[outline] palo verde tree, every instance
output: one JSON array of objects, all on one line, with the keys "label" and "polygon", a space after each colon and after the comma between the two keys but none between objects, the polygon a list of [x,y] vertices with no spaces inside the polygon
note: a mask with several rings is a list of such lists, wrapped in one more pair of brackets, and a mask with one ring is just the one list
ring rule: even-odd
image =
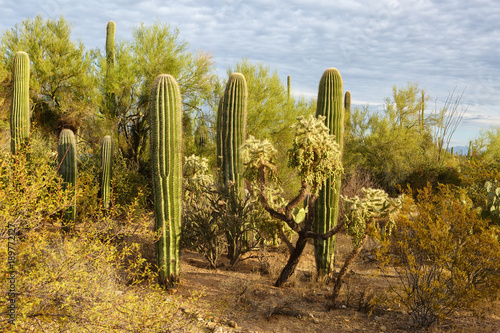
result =
[{"label": "palo verde tree", "polygon": [[293,196],[296,186],[301,186],[296,180],[296,175],[286,169],[286,151],[292,147],[293,135],[289,130],[290,126],[295,123],[297,117],[313,114],[316,106],[314,101],[303,98],[297,98],[290,92],[289,98],[287,85],[282,82],[276,70],[272,71],[270,67],[258,62],[254,63],[245,58],[227,70],[228,77],[234,72],[242,73],[246,77],[248,91],[247,114],[247,134],[259,139],[268,139],[277,150],[277,163],[281,179],[283,179],[285,196]]},{"label": "palo verde tree", "polygon": [[[32,19],[27,19],[2,33],[1,42],[4,46],[4,56],[0,60],[8,70],[12,71],[12,60],[16,52],[20,50],[24,51],[29,55],[31,63],[30,90],[30,96],[33,106],[33,113],[32,118],[44,132],[51,135],[55,138],[63,127],[71,129],[76,133],[85,121],[94,114],[97,96],[96,83],[93,65],[95,58],[95,52],[87,51],[82,42],[75,42],[71,40],[71,25],[62,17],[55,19],[43,19],[40,15]],[[1,112],[6,112],[10,106],[4,103]],[[13,89],[11,85],[4,88],[9,91]]]},{"label": "palo verde tree", "polygon": [[[340,148],[324,123],[324,117],[315,118],[311,116],[306,119],[300,116],[294,125],[295,135],[292,148],[288,152],[288,165],[296,169],[301,181],[301,188],[298,194],[291,200],[287,202],[279,197],[280,191],[276,191],[277,187],[277,169],[274,156],[276,150],[268,140],[260,141],[251,136],[242,147],[242,154],[246,168],[245,175],[250,184],[249,191],[258,197],[262,206],[271,216],[284,222],[299,235],[295,246],[291,245],[290,240],[285,240],[292,252],[275,285],[279,287],[283,285],[295,270],[308,239],[328,239],[341,229],[342,223],[324,233],[317,233],[312,230],[315,212],[315,206],[319,191],[323,185],[326,178],[339,175],[343,172]],[[305,199],[308,194],[310,194],[307,214],[305,220],[299,224],[293,213],[295,207]]]},{"label": "palo verde tree", "polygon": [[[110,68],[106,56],[101,57],[100,65],[102,74],[101,82],[109,82],[102,85],[103,95],[114,95],[115,111],[112,115],[107,115],[107,125],[108,129],[116,128],[120,135],[116,143],[116,147],[129,162],[139,170],[144,170],[147,174],[149,169],[148,164],[149,148],[147,142],[149,127],[147,119],[148,100],[154,78],[163,73],[168,73],[176,78],[182,95],[184,125],[190,122],[192,117],[211,96],[212,88],[212,83],[215,77],[213,63],[210,54],[203,52],[194,53],[189,50],[188,43],[179,39],[179,31],[165,23],[156,22],[151,25],[142,24],[132,29],[132,41],[118,41],[115,46],[115,64]],[[187,155],[194,145],[193,132],[186,130],[184,142],[190,142],[189,147],[184,147]]]}]

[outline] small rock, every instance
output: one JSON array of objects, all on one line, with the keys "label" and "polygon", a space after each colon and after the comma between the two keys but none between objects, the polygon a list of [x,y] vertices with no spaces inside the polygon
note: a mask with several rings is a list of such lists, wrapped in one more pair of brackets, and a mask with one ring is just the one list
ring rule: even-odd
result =
[{"label": "small rock", "polygon": [[339,308],[342,309],[346,309],[347,308],[346,305],[340,305]]},{"label": "small rock", "polygon": [[227,321],[229,322],[227,323],[229,327],[235,328],[239,328],[238,327],[237,323],[233,320],[229,320],[231,321]]},{"label": "small rock", "polygon": [[213,331],[213,333],[222,333],[224,332],[222,327],[220,326],[216,327]]},{"label": "small rock", "polygon": [[206,325],[206,327],[210,330],[214,331],[217,327],[217,324],[213,322],[207,322]]},{"label": "small rock", "polygon": [[387,327],[383,325],[381,327],[380,325],[380,330],[383,332],[387,331]]}]

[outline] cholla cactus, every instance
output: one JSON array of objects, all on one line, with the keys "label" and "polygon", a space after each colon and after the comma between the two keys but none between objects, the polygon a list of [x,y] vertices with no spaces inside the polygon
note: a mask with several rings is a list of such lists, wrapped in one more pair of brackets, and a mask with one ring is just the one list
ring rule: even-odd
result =
[{"label": "cholla cactus", "polygon": [[295,129],[295,137],[293,142],[293,146],[288,152],[288,166],[298,169],[299,177],[311,186],[311,192],[315,194],[321,189],[325,180],[331,177],[338,177],[343,173],[343,169],[341,159],[341,149],[333,135],[329,134],[330,130],[324,124],[325,116],[314,117],[309,115],[310,118],[298,117],[296,123],[291,127]]},{"label": "cholla cactus", "polygon": [[487,199],[486,201],[489,212],[492,216],[493,218],[498,219],[500,216],[500,187],[498,187],[494,186],[491,182],[487,181],[485,184],[485,189],[487,193]]},{"label": "cholla cactus", "polygon": [[388,222],[382,231],[384,233],[390,233],[394,225],[393,215],[397,210],[401,208],[403,201],[403,197],[394,198],[390,198],[386,192],[380,189],[367,188],[369,189],[361,188],[365,194],[364,198],[355,197],[351,198],[342,197],[345,203],[346,209],[346,229],[348,234],[353,237],[353,245],[358,246],[367,233],[371,232],[370,228],[373,226],[376,227],[374,223],[376,219],[387,218]]},{"label": "cholla cactus", "polygon": [[186,192],[186,195],[193,193],[203,192],[203,190],[209,188],[213,188],[215,183],[213,176],[208,174],[208,159],[200,157],[193,154],[193,155],[184,158],[184,180]]}]

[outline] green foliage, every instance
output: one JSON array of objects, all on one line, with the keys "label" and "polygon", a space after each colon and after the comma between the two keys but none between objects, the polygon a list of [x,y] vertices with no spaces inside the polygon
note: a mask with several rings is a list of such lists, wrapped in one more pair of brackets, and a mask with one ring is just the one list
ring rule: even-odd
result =
[{"label": "green foliage", "polygon": [[[47,332],[66,331],[77,332],[86,331],[105,332],[128,331],[159,331],[167,327],[175,329],[180,328],[196,331],[198,324],[181,313],[180,308],[184,308],[197,300],[197,296],[185,297],[169,295],[156,287],[156,274],[151,264],[142,256],[144,243],[153,244],[155,237],[149,230],[149,216],[136,214],[137,202],[117,210],[114,205],[105,216],[96,204],[90,207],[82,226],[69,234],[62,235],[57,229],[61,226],[58,213],[72,206],[74,201],[73,194],[63,188],[61,179],[54,170],[55,161],[35,150],[28,151],[31,157],[28,164],[24,150],[13,157],[4,149],[0,155],[0,236],[6,240],[9,224],[15,226],[18,236],[15,240],[16,300],[17,319],[14,326],[9,323],[3,314],[0,323],[0,331],[5,332],[27,332],[36,327]],[[0,286],[3,290],[9,290],[10,282],[9,265],[1,265]],[[0,260],[7,262],[8,242],[0,242]],[[92,196],[89,192],[81,193],[90,187],[80,180],[81,196]],[[1,293],[0,301],[3,305],[8,303],[7,293]],[[136,239],[137,242],[115,241],[122,238]]]},{"label": "green foliage", "polygon": [[[162,73],[167,73],[175,77],[179,85],[182,97],[183,113],[192,120],[200,112],[206,101],[212,98],[213,85],[215,78],[213,61],[207,52],[192,52],[188,43],[179,38],[179,31],[165,23],[156,22],[151,25],[142,24],[133,28],[131,41],[116,42],[116,61],[113,69],[109,68],[105,57],[100,57],[101,82],[111,82],[108,87],[102,86],[102,89],[109,88],[109,93],[114,94],[116,101],[115,116],[101,124],[109,132],[118,132],[116,146],[124,158],[128,159],[131,166],[144,175],[151,174],[149,162],[149,149],[147,137],[149,129],[147,114],[149,97],[154,79]],[[195,151],[192,131],[185,131],[184,144],[183,148],[187,156]],[[103,80],[107,75],[108,81]]]},{"label": "green foliage", "polygon": [[[29,55],[31,63],[30,90],[30,98],[33,104],[33,119],[45,133],[56,137],[62,128],[70,128],[75,132],[94,114],[97,96],[97,81],[93,75],[94,69],[93,64],[96,57],[95,52],[86,51],[82,42],[75,43],[70,39],[71,33],[71,26],[64,18],[44,20],[40,15],[32,19],[27,19],[13,28],[4,32],[1,38],[5,54],[0,60],[4,63],[7,69],[11,70],[14,54],[19,50],[23,50]],[[12,84],[6,89],[11,90]],[[1,112],[7,112],[4,108]]]},{"label": "green foliage", "polygon": [[159,284],[167,288],[175,286],[179,281],[179,261],[181,222],[182,200],[182,116],[181,96],[179,86],[174,78],[166,73],[157,77],[151,91],[149,115],[151,132],[151,148],[154,190],[155,220],[155,230],[161,234],[157,246],[157,255],[159,271]]},{"label": "green foliage", "polygon": [[29,57],[27,53],[22,51],[20,51],[15,54],[13,61],[13,87],[10,120],[11,126],[11,151],[14,155],[21,149],[23,145],[26,145],[30,134],[30,106],[29,89],[30,67]]},{"label": "green foliage", "polygon": [[415,171],[422,169],[446,167],[448,162],[439,159],[439,154],[433,134],[434,129],[442,125],[431,113],[423,118],[424,125],[422,129],[422,109],[429,97],[424,94],[423,101],[420,97],[423,91],[415,84],[409,84],[405,87],[393,87],[393,95],[385,100],[384,113],[370,113],[367,106],[361,109],[355,108],[351,113],[351,126],[350,134],[346,138],[346,146],[344,160],[345,167],[349,174],[359,168],[369,171],[382,187],[389,193],[397,193],[397,185],[402,183]]},{"label": "green foliage", "polygon": [[58,147],[58,172],[61,176],[63,180],[63,184],[64,188],[69,188],[74,197],[74,204],[72,207],[68,208],[65,214],[65,223],[70,224],[75,223],[76,213],[76,194],[77,172],[77,155],[76,140],[73,132],[69,129],[64,129],[60,132]]},{"label": "green foliage", "polygon": [[[342,197],[346,206],[346,217],[345,228],[348,235],[352,237],[353,245],[358,248],[362,239],[367,235],[374,236],[376,232],[380,232],[385,235],[390,235],[395,225],[393,217],[396,212],[402,207],[403,197],[394,198],[390,198],[384,190],[369,188],[368,189],[362,188],[364,194],[361,198],[357,196],[350,198]],[[382,230],[379,230],[379,226],[375,222],[380,219],[387,219]]]},{"label": "green foliage", "polygon": [[283,181],[284,196],[289,197],[294,194],[295,189],[300,186],[300,182],[296,174],[287,167],[287,158],[286,153],[290,149],[293,138],[293,133],[289,131],[289,127],[295,122],[298,116],[306,116],[314,114],[316,107],[314,99],[307,99],[288,94],[287,86],[281,80],[276,70],[272,71],[269,67],[260,62],[252,62],[247,59],[243,59],[228,70],[228,76],[234,72],[242,73],[246,79],[248,91],[247,116],[247,134],[260,140],[268,139],[277,150],[276,161],[278,168],[279,176]]},{"label": "green foliage", "polygon": [[338,177],[343,173],[343,169],[341,159],[341,148],[324,123],[325,117],[319,116],[316,118],[309,116],[309,118],[298,117],[296,122],[292,127],[295,131],[295,135],[292,148],[288,152],[288,166],[297,169],[300,179],[304,181],[311,186],[311,193],[317,194],[320,189],[324,186],[324,181],[331,177]]},{"label": "green foliage", "polygon": [[496,296],[500,290],[500,230],[496,227],[489,226],[487,221],[481,218],[463,191],[457,192],[442,184],[436,194],[430,186],[420,191],[416,200],[410,196],[405,196],[405,203],[401,212],[396,220],[396,226],[390,238],[382,242],[380,257],[386,268],[390,267],[394,269],[399,278],[401,285],[388,281],[395,297],[394,301],[404,305],[415,326],[431,326],[436,320],[447,318],[459,309],[474,310],[477,303]]},{"label": "green foliage", "polygon": [[[57,163],[50,157],[44,154],[39,156],[28,146],[14,156],[2,149],[0,156],[0,219],[4,234],[9,223],[13,226],[22,234],[27,230],[40,228],[45,222],[58,223],[59,213],[74,205],[74,198],[71,191],[64,189],[62,180],[54,170],[52,165]],[[29,153],[33,157],[29,164],[26,157]]]},{"label": "green foliage", "polygon": [[268,233],[270,228],[269,222],[262,210],[257,209],[256,199],[246,196],[242,199],[233,186],[228,187],[221,184],[216,184],[212,176],[208,174],[208,160],[194,155],[184,159],[184,173],[185,195],[183,221],[183,234],[182,241],[185,246],[202,254],[208,261],[211,268],[220,267],[219,258],[225,249],[233,252],[228,254],[230,258],[229,268],[233,266],[238,262],[242,255],[273,236]]},{"label": "green foliage", "polygon": [[220,256],[225,248],[224,238],[225,233],[219,222],[221,208],[220,205],[220,197],[215,189],[215,183],[213,177],[208,174],[208,160],[194,155],[184,158],[184,186],[185,190],[184,197],[182,229],[182,237],[181,241],[183,246],[201,253],[208,260],[210,268],[215,268],[219,266],[219,262]]},{"label": "green foliage", "polygon": [[101,186],[100,188],[103,207],[106,209],[109,208],[111,197],[111,184],[113,165],[113,151],[114,145],[113,140],[111,136],[107,135],[103,139],[101,147]]}]

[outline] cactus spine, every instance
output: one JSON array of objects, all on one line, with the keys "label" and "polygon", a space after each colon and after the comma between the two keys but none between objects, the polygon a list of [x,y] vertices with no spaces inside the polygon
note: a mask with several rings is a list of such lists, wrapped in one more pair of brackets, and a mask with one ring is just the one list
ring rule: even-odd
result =
[{"label": "cactus spine", "polygon": [[76,140],[73,131],[69,129],[63,129],[59,135],[58,152],[59,167],[58,172],[61,176],[63,180],[63,188],[66,189],[70,184],[71,193],[74,198],[74,204],[65,211],[64,222],[67,227],[67,223],[74,223],[76,216],[76,203],[77,159]]},{"label": "cactus spine", "polygon": [[15,54],[13,62],[13,88],[10,120],[11,128],[11,152],[14,155],[26,144],[30,133],[30,117],[29,94],[30,66],[29,55],[24,52],[20,51]]},{"label": "cactus spine", "polygon": [[113,156],[113,152],[114,148],[112,136],[106,135],[103,139],[101,147],[101,169],[102,167],[101,176],[101,196],[104,208],[107,209],[109,208],[111,192],[111,180],[112,176]]},{"label": "cactus spine", "polygon": [[179,281],[179,256],[181,225],[182,187],[182,111],[180,89],[175,79],[171,75],[163,74],[157,77],[152,88],[149,104],[150,135],[154,191],[155,221],[155,230],[160,232],[160,238],[157,244],[157,259],[159,270],[159,284],[167,288],[174,287]]},{"label": "cactus spine", "polygon": [[116,110],[115,95],[112,91],[111,85],[112,77],[111,73],[114,69],[115,65],[115,37],[116,25],[114,21],[109,21],[107,25],[106,42],[106,54],[107,68],[105,80],[105,86],[106,92],[105,96],[106,110],[109,115],[116,117],[115,108]]},{"label": "cactus spine", "polygon": [[218,164],[222,171],[224,185],[234,181],[237,191],[242,191],[243,187],[243,180],[240,173],[242,172],[242,164],[239,152],[239,149],[244,142],[246,135],[247,95],[248,95],[245,77],[240,73],[233,73],[230,77],[226,85],[224,94],[219,104],[219,108],[217,118],[217,142]]},{"label": "cactus spine", "polygon": [[[340,146],[341,150],[343,149],[344,127],[343,82],[339,71],[335,68],[329,68],[324,73],[320,81],[318,95],[316,116],[321,115],[325,116],[325,124],[330,130],[330,134],[334,135],[337,142]],[[315,207],[315,219],[313,227],[314,231],[318,233],[325,233],[335,226],[337,222],[340,193],[340,177],[332,178],[326,180],[319,194]],[[319,275],[323,275],[330,274],[333,270],[334,264],[335,236],[327,240],[315,240],[315,254],[317,271]]]}]

